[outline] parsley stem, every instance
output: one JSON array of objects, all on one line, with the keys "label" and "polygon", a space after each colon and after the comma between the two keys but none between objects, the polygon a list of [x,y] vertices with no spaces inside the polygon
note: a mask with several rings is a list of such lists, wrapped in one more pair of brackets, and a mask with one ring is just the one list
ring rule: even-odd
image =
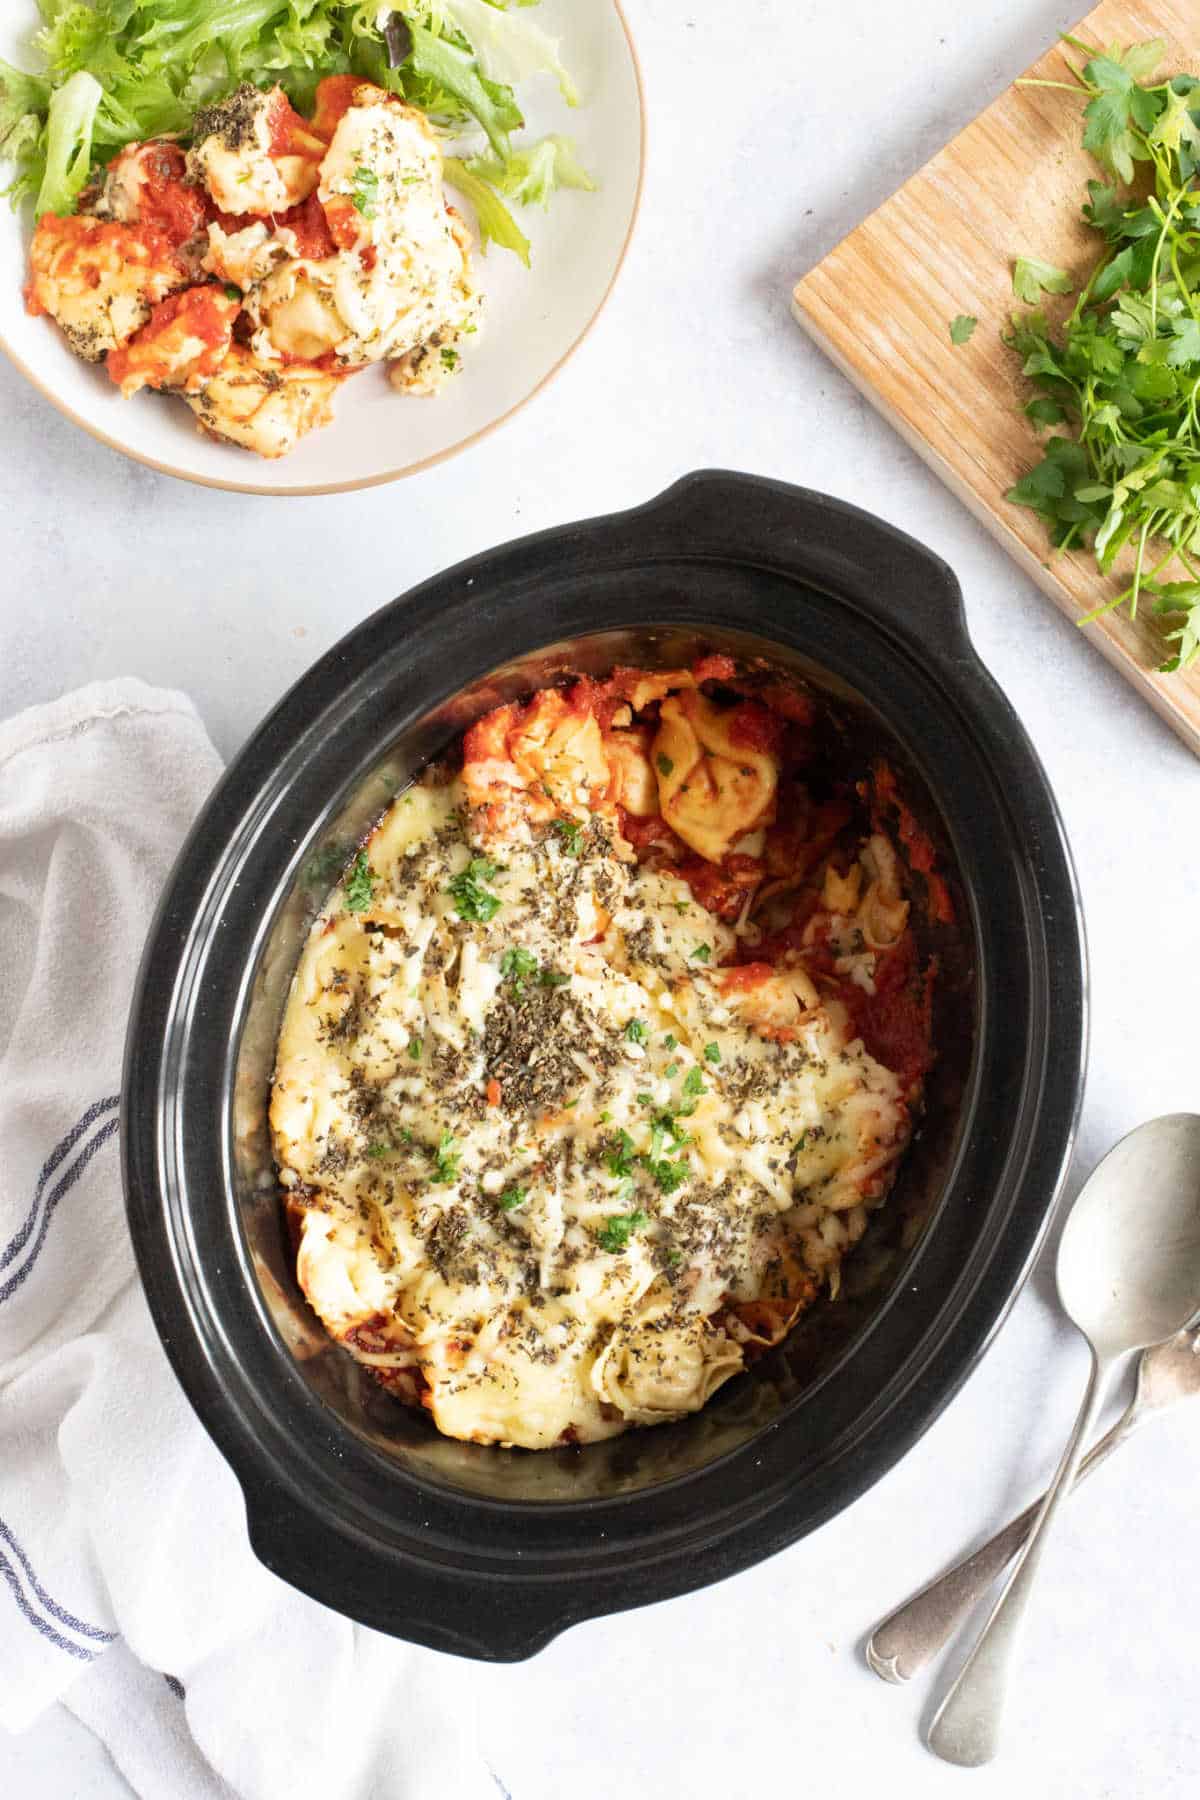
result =
[{"label": "parsley stem", "polygon": [[1040,78],[1020,77],[1014,85],[1021,87],[1034,87],[1060,90],[1076,94],[1082,89],[1089,91],[1087,84],[1081,81],[1070,83]]}]

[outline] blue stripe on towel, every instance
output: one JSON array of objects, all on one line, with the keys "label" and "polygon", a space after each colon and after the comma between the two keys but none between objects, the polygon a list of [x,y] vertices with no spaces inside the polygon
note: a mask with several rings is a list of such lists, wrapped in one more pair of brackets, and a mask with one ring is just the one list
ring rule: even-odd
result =
[{"label": "blue stripe on towel", "polygon": [[104,1644],[114,1641],[118,1634],[84,1622],[65,1609],[59,1606],[40,1584],[28,1557],[13,1533],[4,1520],[0,1517],[0,1536],[13,1552],[24,1571],[30,1586],[45,1609],[61,1623],[81,1634]]},{"label": "blue stripe on towel", "polygon": [[119,1096],[111,1096],[94,1103],[49,1155],[41,1171],[32,1204],[26,1219],[12,1240],[0,1255],[0,1271],[7,1267],[24,1246],[33,1232],[42,1195],[48,1181],[82,1136],[100,1115],[115,1108],[119,1103]]},{"label": "blue stripe on towel", "polygon": [[40,1253],[51,1219],[59,1201],[76,1182],[98,1150],[119,1131],[119,1119],[113,1117],[108,1119],[99,1132],[89,1141],[76,1161],[68,1170],[50,1194],[28,1259],[0,1288],[0,1304],[4,1303],[22,1285],[34,1266]]},{"label": "blue stripe on towel", "polygon": [[31,1625],[56,1646],[80,1660],[91,1662],[100,1653],[74,1643],[62,1636],[33,1610],[22,1590],[16,1571],[6,1557],[0,1551],[0,1573],[10,1586],[19,1609]]}]

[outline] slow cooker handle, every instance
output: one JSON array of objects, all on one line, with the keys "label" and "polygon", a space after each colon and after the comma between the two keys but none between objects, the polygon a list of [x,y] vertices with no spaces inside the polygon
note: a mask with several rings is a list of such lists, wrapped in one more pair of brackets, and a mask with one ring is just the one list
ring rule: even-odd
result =
[{"label": "slow cooker handle", "polygon": [[248,1536],[255,1556],[271,1572],[316,1601],[375,1630],[443,1652],[482,1661],[516,1662],[534,1655],[582,1615],[564,1604],[561,1594],[524,1585],[519,1591],[466,1583],[452,1564],[441,1577],[427,1547],[415,1545],[413,1555],[349,1537],[296,1504],[280,1485],[244,1468],[238,1472],[246,1507]]},{"label": "slow cooker handle", "polygon": [[703,470],[688,474],[644,506],[595,522],[610,552],[615,547],[636,561],[647,557],[678,561],[681,550],[696,558],[756,562],[811,586],[846,596],[888,628],[914,639],[935,661],[978,663],[967,630],[961,589],[952,569],[939,557],[900,529],[857,507],[824,494],[765,477],[724,470]]}]

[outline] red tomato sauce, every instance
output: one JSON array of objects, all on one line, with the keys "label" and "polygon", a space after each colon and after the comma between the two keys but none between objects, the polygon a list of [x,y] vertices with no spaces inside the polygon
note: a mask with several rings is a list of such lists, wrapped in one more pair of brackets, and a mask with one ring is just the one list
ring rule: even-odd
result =
[{"label": "red tomato sauce", "polygon": [[936,958],[921,972],[912,932],[906,932],[894,947],[878,956],[875,977],[876,994],[870,996],[854,983],[841,983],[837,993],[849,1012],[854,1032],[861,1037],[869,1053],[900,1077],[906,1087],[921,1081],[932,1063],[932,992],[937,970]]},{"label": "red tomato sauce", "polygon": [[329,142],[342,118],[352,105],[355,91],[362,83],[362,78],[351,74],[326,77],[320,82],[316,90],[314,115],[309,127],[312,133]]},{"label": "red tomato sauce", "polygon": [[758,702],[750,700],[741,703],[734,709],[728,723],[729,742],[735,746],[762,753],[772,753],[778,750],[783,732],[783,721]]},{"label": "red tomato sauce", "polygon": [[175,246],[183,244],[203,231],[213,210],[202,189],[185,184],[186,157],[176,144],[156,143],[140,159],[145,178],[140,187],[138,200],[140,222],[159,230]]},{"label": "red tomato sauce", "polygon": [[719,864],[710,863],[697,856],[689,856],[672,871],[686,882],[697,902],[726,923],[733,923],[740,915],[748,896],[762,881],[765,867],[760,859],[736,853],[727,857]]}]

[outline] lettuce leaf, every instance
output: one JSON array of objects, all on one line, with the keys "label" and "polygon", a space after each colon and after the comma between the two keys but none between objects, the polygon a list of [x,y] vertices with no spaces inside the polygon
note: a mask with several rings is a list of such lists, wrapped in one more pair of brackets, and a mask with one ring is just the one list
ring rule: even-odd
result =
[{"label": "lettuce leaf", "polygon": [[400,75],[410,69],[424,80],[454,97],[465,111],[478,121],[499,157],[506,160],[511,152],[509,133],[523,126],[524,120],[511,89],[486,78],[469,50],[464,50],[416,24],[410,26],[414,48]]},{"label": "lettuce leaf", "polygon": [[[0,147],[5,146],[13,132],[31,116],[35,118],[39,128],[48,108],[51,88],[48,80],[27,74],[0,60]],[[5,150],[5,155],[12,155],[11,150]]]},{"label": "lettuce leaf", "polygon": [[558,188],[571,188],[595,192],[595,183],[579,161],[572,140],[556,135],[550,135],[534,145],[514,150],[503,164],[495,159],[473,159],[469,165],[472,172],[521,205],[537,204],[548,210],[550,195]]},{"label": "lettuce leaf", "polygon": [[70,213],[90,174],[94,121],[104,94],[100,83],[84,71],[79,71],[50,96],[46,130],[45,168],[36,203],[37,217],[47,212]]},{"label": "lettuce leaf", "polygon": [[470,165],[456,158],[448,157],[444,160],[446,180],[469,200],[474,210],[482,248],[490,241],[517,254],[526,267],[530,266],[530,244],[502,200],[491,185],[474,172]]},{"label": "lettuce leaf", "polygon": [[557,80],[563,97],[572,108],[580,103],[578,90],[558,56],[558,42],[532,21],[518,13],[503,11],[483,0],[440,0],[441,10],[472,46],[481,69],[489,79],[515,86],[539,72],[551,73]]}]

